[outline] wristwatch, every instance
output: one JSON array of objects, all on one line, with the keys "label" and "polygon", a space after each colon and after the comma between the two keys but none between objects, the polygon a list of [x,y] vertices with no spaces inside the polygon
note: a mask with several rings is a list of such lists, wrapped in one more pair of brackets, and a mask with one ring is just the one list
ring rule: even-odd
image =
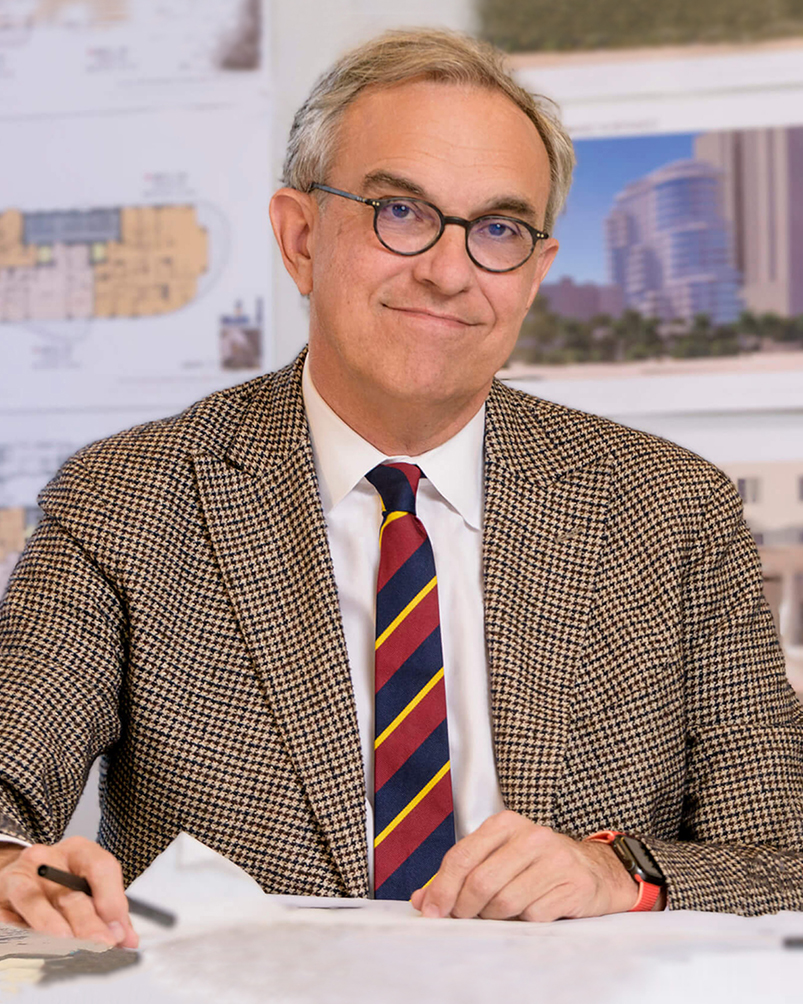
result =
[{"label": "wristwatch", "polygon": [[651,911],[661,892],[666,887],[666,880],[654,858],[643,842],[635,837],[614,831],[601,831],[587,837],[586,840],[606,843],[610,845],[617,856],[640,888],[636,903],[628,912]]}]

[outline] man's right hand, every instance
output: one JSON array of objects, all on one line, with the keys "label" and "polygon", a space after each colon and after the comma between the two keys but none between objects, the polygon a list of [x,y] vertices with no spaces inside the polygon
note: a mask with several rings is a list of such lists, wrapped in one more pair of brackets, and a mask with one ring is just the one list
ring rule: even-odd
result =
[{"label": "man's right hand", "polygon": [[[138,936],[131,925],[120,865],[112,855],[97,844],[82,837],[73,836],[51,846],[39,844],[24,848],[7,843],[0,843],[0,922],[26,927],[52,935],[73,937],[133,948],[138,946]],[[36,871],[42,863],[81,876],[87,880],[92,890],[92,896],[65,888],[39,876]]]}]

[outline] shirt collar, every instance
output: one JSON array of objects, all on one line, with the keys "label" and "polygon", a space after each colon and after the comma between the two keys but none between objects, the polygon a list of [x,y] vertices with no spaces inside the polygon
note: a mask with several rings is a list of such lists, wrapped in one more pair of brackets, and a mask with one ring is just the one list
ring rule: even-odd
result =
[{"label": "shirt collar", "polygon": [[302,378],[302,390],[324,514],[335,508],[373,467],[387,460],[398,460],[418,464],[439,494],[475,529],[480,529],[482,525],[484,485],[483,451],[485,406],[457,433],[443,444],[416,457],[384,455],[347,425],[326,403],[315,388],[310,377],[308,358],[305,362]]}]

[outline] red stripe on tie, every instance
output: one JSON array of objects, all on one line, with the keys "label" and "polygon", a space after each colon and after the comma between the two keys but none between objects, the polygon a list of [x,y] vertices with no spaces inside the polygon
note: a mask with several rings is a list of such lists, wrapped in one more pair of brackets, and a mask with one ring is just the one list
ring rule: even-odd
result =
[{"label": "red stripe on tie", "polygon": [[452,810],[452,800],[450,770],[427,795],[396,827],[375,850],[375,891],[378,891],[383,882],[415,851],[446,818]]},{"label": "red stripe on tie", "polygon": [[420,521],[412,514],[408,514],[389,523],[383,531],[380,563],[377,582],[377,591],[381,590],[387,582],[417,550],[426,538],[426,533]]},{"label": "red stripe on tie", "polygon": [[419,603],[376,650],[375,659],[375,690],[378,691],[439,625],[439,613],[437,591],[436,585]]},{"label": "red stripe on tie", "polygon": [[442,722],[446,716],[445,690],[443,677],[438,682],[376,750],[375,763],[375,790],[381,788]]},{"label": "red stripe on tie", "polygon": [[421,476],[421,469],[416,465],[400,462],[396,462],[391,465],[402,472],[406,478],[413,492],[415,497]]}]

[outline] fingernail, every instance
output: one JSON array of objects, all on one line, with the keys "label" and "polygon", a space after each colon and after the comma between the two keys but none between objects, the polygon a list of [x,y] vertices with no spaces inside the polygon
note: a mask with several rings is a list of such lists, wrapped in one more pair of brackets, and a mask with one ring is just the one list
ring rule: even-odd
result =
[{"label": "fingernail", "polygon": [[115,944],[121,943],[125,938],[125,931],[122,925],[117,921],[113,921],[107,924],[115,939]]},{"label": "fingernail", "polygon": [[422,911],[422,916],[429,918],[437,918],[440,916],[440,912],[438,908],[435,904],[430,903],[425,905]]}]

